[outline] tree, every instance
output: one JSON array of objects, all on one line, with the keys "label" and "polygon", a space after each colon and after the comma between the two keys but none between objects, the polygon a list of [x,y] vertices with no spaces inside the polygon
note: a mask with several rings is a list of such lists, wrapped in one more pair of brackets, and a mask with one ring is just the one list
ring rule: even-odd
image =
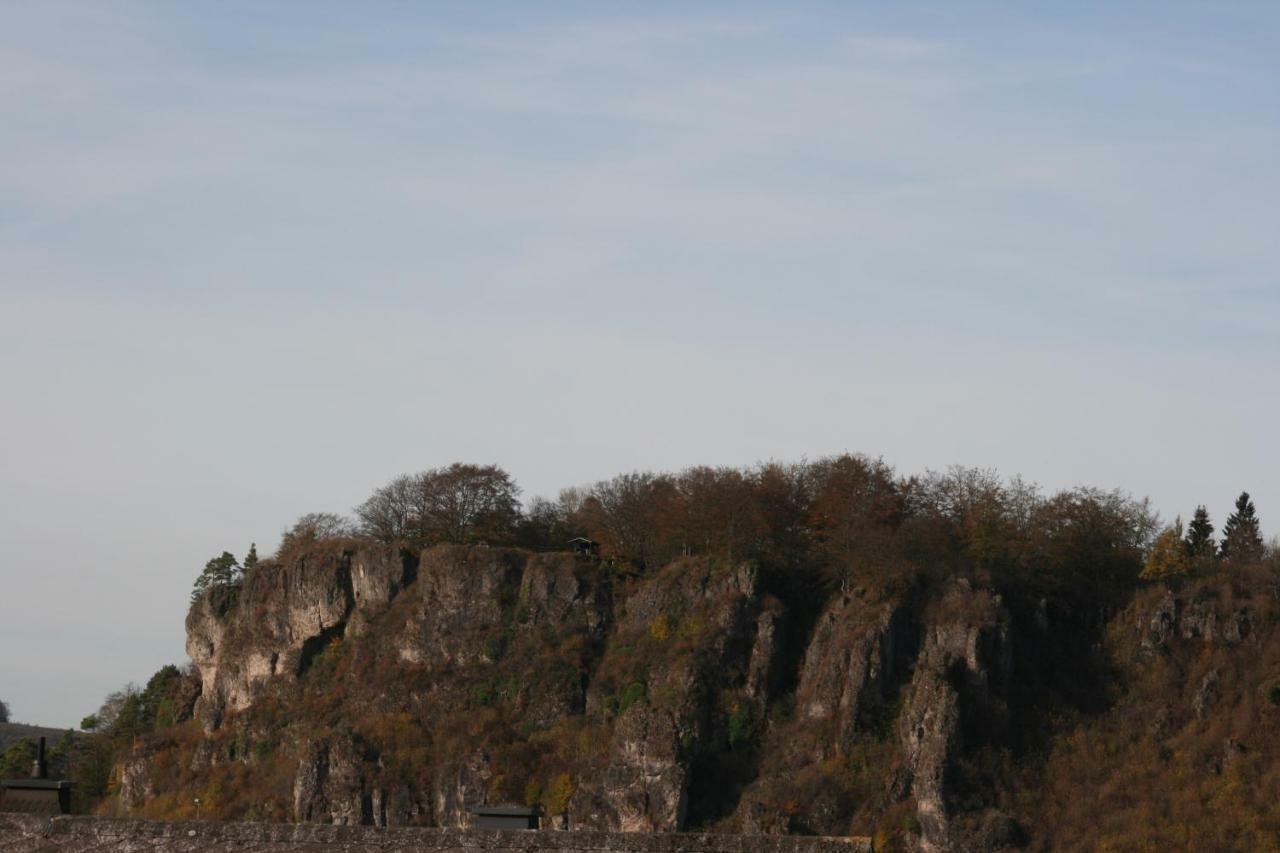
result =
[{"label": "tree", "polygon": [[10,723],[10,709],[7,703],[3,701],[0,701],[0,723]]},{"label": "tree", "polygon": [[1259,559],[1263,552],[1263,543],[1255,508],[1247,492],[1242,492],[1235,502],[1235,512],[1229,515],[1222,531],[1223,535],[1220,548],[1222,558],[1241,563]]},{"label": "tree", "polygon": [[678,533],[683,552],[709,554],[733,560],[745,558],[754,552],[764,531],[762,520],[753,490],[753,484],[741,471],[732,468],[699,466],[683,470],[676,479],[679,498]]},{"label": "tree", "polygon": [[365,533],[376,539],[388,542],[412,538],[416,520],[421,518],[424,510],[420,500],[422,490],[421,479],[424,475],[404,475],[394,479],[385,486],[376,490],[365,502],[354,510]]},{"label": "tree", "polygon": [[562,549],[568,541],[585,533],[570,521],[580,507],[582,499],[580,491],[576,489],[563,489],[557,501],[538,496],[532,499],[522,516],[516,540],[520,546],[535,549]]},{"label": "tree", "polygon": [[1184,542],[1183,526],[1180,517],[1173,525],[1167,528],[1158,535],[1147,557],[1140,577],[1145,580],[1162,580],[1187,574],[1190,570],[1191,560]]},{"label": "tree", "polygon": [[884,559],[890,531],[902,521],[906,507],[891,468],[880,460],[846,454],[820,460],[807,467],[812,486],[812,499],[808,524],[828,561],[830,570],[843,589],[847,587],[853,570],[860,567],[881,569],[889,562]]},{"label": "tree", "polygon": [[1189,557],[1200,561],[1211,560],[1216,554],[1216,544],[1213,538],[1214,527],[1210,521],[1206,507],[1202,505],[1197,507],[1188,528],[1184,542],[1186,551]]},{"label": "tree", "polygon": [[207,590],[211,588],[225,588],[235,585],[239,579],[238,573],[239,565],[235,557],[229,552],[224,551],[221,555],[210,560],[193,585],[192,598],[193,603]]},{"label": "tree", "polygon": [[441,542],[466,543],[484,541],[510,542],[521,517],[518,487],[508,473],[494,465],[482,466],[455,462],[450,466],[398,477],[376,491],[355,510],[365,534],[382,541],[404,541],[420,546]]},{"label": "tree", "polygon": [[15,742],[0,755],[0,778],[27,777],[30,773],[31,767],[37,756],[37,748],[33,739],[25,738]]},{"label": "tree", "polygon": [[259,559],[256,549],[256,543],[251,543],[251,547],[245,557],[242,566],[242,571],[246,574],[258,565]]},{"label": "tree", "polygon": [[1153,546],[1158,523],[1147,499],[1138,500],[1120,491],[1105,491],[1083,487],[1059,492],[1039,505],[1029,526],[1026,561],[1029,571],[1051,590],[1082,603],[1117,606],[1126,599],[1144,567],[1143,557]]},{"label": "tree", "polygon": [[96,724],[95,729],[106,730],[113,728],[123,712],[130,699],[137,696],[139,689],[135,684],[129,683],[119,690],[111,693],[105,698],[98,712],[94,716]]},{"label": "tree", "polygon": [[662,547],[661,536],[665,532],[663,521],[675,515],[671,510],[678,499],[678,492],[671,477],[650,472],[631,472],[594,484],[575,514],[574,521],[582,525],[591,537],[600,541],[606,554],[630,558],[644,568],[661,564],[665,558],[679,552],[679,546]]},{"label": "tree", "polygon": [[511,534],[520,518],[519,489],[508,473],[494,465],[482,466],[455,463],[447,468],[429,472],[424,482],[425,521],[429,530],[445,541],[459,543],[493,539],[506,540]]},{"label": "tree", "polygon": [[319,541],[354,537],[358,532],[350,519],[334,513],[319,512],[304,515],[283,533],[278,553],[283,554],[298,548],[309,546]]}]

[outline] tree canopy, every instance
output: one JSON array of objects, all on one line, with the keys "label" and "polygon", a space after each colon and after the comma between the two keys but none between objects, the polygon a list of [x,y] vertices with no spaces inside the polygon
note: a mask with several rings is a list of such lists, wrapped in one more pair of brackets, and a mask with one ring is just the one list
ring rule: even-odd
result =
[{"label": "tree canopy", "polygon": [[521,517],[518,487],[508,473],[496,466],[455,463],[449,466],[398,477],[380,489],[355,510],[364,533],[382,541],[402,541],[420,545],[442,542],[467,543],[509,540],[514,534]]},{"label": "tree canopy", "polygon": [[192,601],[197,600],[207,590],[211,588],[223,588],[232,586],[238,582],[240,575],[239,563],[233,554],[225,551],[220,555],[213,558],[207,562],[205,567],[197,577],[193,587],[192,596]]},{"label": "tree canopy", "polygon": [[1191,557],[1184,541],[1183,527],[1180,518],[1174,525],[1164,529],[1156,539],[1147,557],[1141,576],[1144,580],[1162,580],[1189,573],[1191,565]]}]

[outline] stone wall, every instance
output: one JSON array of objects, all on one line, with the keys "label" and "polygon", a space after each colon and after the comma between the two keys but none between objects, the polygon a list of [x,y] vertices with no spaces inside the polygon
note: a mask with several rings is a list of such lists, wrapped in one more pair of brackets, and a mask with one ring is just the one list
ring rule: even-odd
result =
[{"label": "stone wall", "polygon": [[105,819],[79,816],[44,819],[25,815],[0,813],[0,848],[8,853],[77,853],[109,849],[121,853],[185,853],[204,850],[219,853],[271,853],[282,850],[304,853],[408,853],[412,851],[465,851],[469,853],[715,853],[871,853],[870,839],[790,836],[753,836],[682,833],[633,833],[447,830],[404,828],[346,827],[312,824],[276,824],[203,822],[181,823]]}]

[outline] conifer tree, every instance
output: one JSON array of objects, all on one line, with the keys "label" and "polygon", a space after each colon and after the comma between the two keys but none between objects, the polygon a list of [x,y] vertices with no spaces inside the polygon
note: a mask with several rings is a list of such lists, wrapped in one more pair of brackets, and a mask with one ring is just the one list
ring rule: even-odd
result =
[{"label": "conifer tree", "polygon": [[245,557],[242,566],[242,573],[246,574],[258,564],[259,560],[256,550],[256,543],[251,543],[251,547]]},{"label": "conifer tree", "polygon": [[1220,547],[1221,556],[1234,562],[1246,562],[1259,558],[1262,553],[1262,540],[1255,508],[1247,492],[1242,492],[1235,503],[1235,512],[1229,515],[1223,529],[1223,536]]},{"label": "conifer tree", "polygon": [[206,590],[212,587],[228,587],[234,585],[238,580],[237,572],[239,565],[235,557],[229,552],[224,551],[221,555],[210,560],[196,580],[193,586],[192,597],[193,602],[199,598]]},{"label": "conifer tree", "polygon": [[1186,537],[1184,541],[1188,555],[1194,559],[1203,559],[1215,557],[1217,548],[1213,537],[1214,529],[1205,506],[1201,505],[1196,508],[1192,521],[1188,525]]}]

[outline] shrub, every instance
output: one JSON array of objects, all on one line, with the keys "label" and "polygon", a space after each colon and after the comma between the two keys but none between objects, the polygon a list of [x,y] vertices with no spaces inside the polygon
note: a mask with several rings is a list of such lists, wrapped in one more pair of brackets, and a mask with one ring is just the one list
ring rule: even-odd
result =
[{"label": "shrub", "polygon": [[562,814],[567,810],[568,804],[574,792],[574,785],[570,776],[566,771],[559,774],[553,779],[543,795],[542,804],[549,814]]},{"label": "shrub", "polygon": [[731,749],[737,749],[751,742],[754,737],[754,721],[749,707],[739,702],[733,709],[728,718],[728,741]]},{"label": "shrub", "polygon": [[646,701],[646,688],[644,683],[630,683],[621,693],[618,699],[618,709],[619,713],[623,713],[632,705],[637,703]]}]

